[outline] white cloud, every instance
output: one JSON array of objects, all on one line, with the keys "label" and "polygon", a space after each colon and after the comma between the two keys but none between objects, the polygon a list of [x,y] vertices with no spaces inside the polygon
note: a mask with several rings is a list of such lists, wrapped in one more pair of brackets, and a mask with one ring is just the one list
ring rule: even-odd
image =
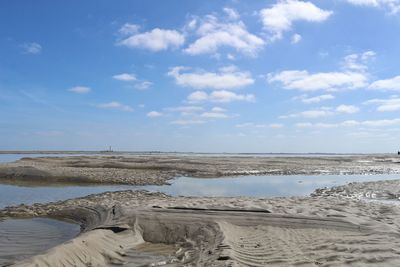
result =
[{"label": "white cloud", "polygon": [[311,74],[307,71],[303,70],[302,71],[294,70],[287,70],[279,73],[273,74],[268,74],[268,83],[276,82],[280,82],[283,84],[283,88],[304,91],[330,90],[335,91],[341,89],[352,89],[359,88],[363,87],[367,85],[368,78],[366,74],[362,73],[354,72],[323,72]]},{"label": "white cloud", "polygon": [[135,88],[139,90],[146,90],[150,88],[153,84],[152,82],[147,81],[144,81],[140,82],[134,85]]},{"label": "white cloud", "polygon": [[384,99],[372,99],[365,102],[363,103],[366,104],[374,104],[378,105],[377,109],[376,110],[380,112],[386,112],[399,111],[400,109],[400,98],[396,97],[392,97],[394,98]]},{"label": "white cloud", "polygon": [[353,54],[347,55],[344,59],[343,68],[347,70],[354,71],[360,71],[358,72],[366,71],[368,68],[367,64],[370,60],[376,56],[376,52],[370,50],[359,54]]},{"label": "white cloud", "polygon": [[278,123],[262,124],[250,122],[248,122],[244,123],[235,125],[235,127],[240,128],[264,128],[279,129],[284,127],[284,124]]},{"label": "white cloud", "polygon": [[120,30],[120,32],[124,32],[126,34],[131,34],[130,36],[118,42],[119,45],[125,46],[129,48],[138,48],[147,49],[154,52],[165,50],[172,48],[178,48],[183,45],[185,40],[184,35],[175,30],[169,30],[156,28],[150,31],[142,33],[137,33],[137,29],[133,26],[126,27],[126,23]]},{"label": "white cloud", "polygon": [[297,123],[296,122],[295,127],[302,128],[329,128],[348,127],[361,126],[365,127],[376,128],[394,126],[399,126],[400,124],[400,119],[383,119],[381,120],[369,120],[361,121],[349,120],[341,122],[335,123],[315,123],[305,122]]},{"label": "white cloud", "polygon": [[203,124],[206,122],[203,120],[174,120],[176,121],[172,121],[171,124],[182,125],[190,125]]},{"label": "white cloud", "polygon": [[119,29],[119,33],[123,35],[130,35],[138,33],[140,26],[135,24],[126,23]]},{"label": "white cloud", "polygon": [[238,20],[240,17],[239,13],[235,10],[236,9],[226,7],[224,8],[223,9],[223,10],[227,15],[229,19],[234,20]]},{"label": "white cloud", "polygon": [[367,51],[362,53],[349,55],[344,58],[341,66],[341,70],[329,72],[322,72],[310,73],[306,70],[286,70],[276,73],[270,73],[266,76],[269,83],[278,82],[282,84],[284,89],[288,89],[304,91],[315,91],[320,90],[335,91],[349,89],[356,89],[368,86],[369,75],[368,71],[368,62],[375,57],[375,51]]},{"label": "white cloud", "polygon": [[332,11],[324,10],[316,6],[310,2],[294,0],[281,0],[276,3],[269,8],[262,9],[259,13],[261,19],[265,30],[273,34],[272,39],[278,39],[282,37],[283,32],[288,31],[292,28],[293,23],[297,21],[322,22],[329,18],[333,13]]},{"label": "white cloud", "polygon": [[302,36],[299,34],[294,34],[293,36],[292,34],[291,42],[292,44],[296,44],[300,42],[302,40]]},{"label": "white cloud", "polygon": [[268,125],[269,127],[270,128],[275,129],[279,129],[284,127],[284,125],[282,124],[276,123],[272,123]]},{"label": "white cloud", "polygon": [[226,112],[226,109],[219,107],[213,107],[211,111],[214,112]]},{"label": "white cloud", "polygon": [[293,113],[288,115],[284,115],[279,117],[280,119],[297,118],[310,118],[314,119],[324,117],[336,115],[341,114],[351,114],[355,113],[359,111],[359,108],[355,106],[349,105],[340,105],[334,109],[333,108],[325,107],[318,109],[308,110],[296,113]]},{"label": "white cloud", "polygon": [[400,119],[384,119],[382,120],[370,120],[361,122],[362,125],[372,127],[385,127],[389,126],[400,125]]},{"label": "white cloud", "polygon": [[237,101],[255,102],[255,96],[252,94],[237,94],[233,92],[224,90],[219,90],[221,91],[214,91],[209,94],[205,92],[201,91],[197,91],[193,93],[188,96],[188,101],[193,103],[198,102],[208,101],[213,102],[227,103]]},{"label": "white cloud", "polygon": [[189,102],[199,102],[208,100],[208,94],[206,92],[202,91],[196,91],[192,93],[187,98]]},{"label": "white cloud", "polygon": [[189,45],[184,51],[188,54],[192,55],[207,54],[214,54],[222,47],[229,47],[235,49],[236,51],[246,55],[255,56],[257,53],[265,44],[264,40],[248,31],[245,25],[242,21],[237,20],[239,17],[235,11],[231,9],[223,9],[227,12],[230,19],[236,21],[220,22],[217,17],[213,15],[209,15],[202,19],[197,19],[195,24],[192,19],[190,23],[191,27],[187,26],[192,30],[196,30],[196,33],[199,38]]},{"label": "white cloud", "polygon": [[371,84],[368,88],[377,90],[400,91],[400,75],[389,79],[379,80],[376,81]]},{"label": "white cloud", "polygon": [[387,10],[389,13],[394,14],[400,12],[400,1],[398,0],[348,0],[346,1],[353,5],[380,8]]},{"label": "white cloud", "polygon": [[79,94],[85,94],[91,92],[91,88],[84,86],[74,86],[76,87],[69,88],[68,91],[71,92]]},{"label": "white cloud", "polygon": [[309,104],[318,103],[322,101],[335,99],[335,96],[334,96],[330,94],[324,94],[322,95],[321,95],[313,97],[307,97],[307,95],[303,95],[299,97],[296,97],[296,99],[301,99],[302,102],[306,104]]},{"label": "white cloud", "polygon": [[200,116],[204,118],[228,118],[229,116],[221,112],[205,112],[200,115]]},{"label": "white cloud", "polygon": [[42,46],[39,44],[35,42],[30,42],[32,43],[25,43],[21,45],[22,50],[23,48],[23,53],[28,54],[40,54],[42,50]]},{"label": "white cloud", "polygon": [[127,105],[125,105],[115,101],[110,102],[96,105],[98,108],[107,109],[112,109],[129,112],[133,112],[134,110],[133,108]]},{"label": "white cloud", "polygon": [[313,110],[308,110],[297,113],[293,113],[288,115],[284,115],[279,117],[280,119],[295,118],[301,117],[306,118],[318,118],[322,117],[331,116],[335,114],[335,113],[330,110],[326,109],[327,110],[321,109],[317,109]]},{"label": "white cloud", "polygon": [[336,109],[337,112],[339,113],[343,113],[350,114],[357,113],[360,109],[358,107],[351,105],[339,105]]},{"label": "white cloud", "polygon": [[137,79],[135,75],[134,74],[122,73],[123,74],[114,75],[113,78],[114,79],[122,81],[136,81]]},{"label": "white cloud", "polygon": [[178,107],[166,108],[165,111],[172,112],[178,112],[183,116],[190,116],[195,114],[204,110],[203,107],[197,106],[182,106]]},{"label": "white cloud", "polygon": [[156,111],[152,111],[147,113],[147,117],[154,118],[163,116],[163,113]]},{"label": "white cloud", "polygon": [[243,72],[232,68],[228,69],[225,68],[221,69],[217,72],[187,72],[182,72],[190,68],[181,67],[177,66],[170,69],[167,76],[173,77],[178,85],[185,87],[189,87],[197,89],[235,89],[253,84],[254,82],[249,72]]}]

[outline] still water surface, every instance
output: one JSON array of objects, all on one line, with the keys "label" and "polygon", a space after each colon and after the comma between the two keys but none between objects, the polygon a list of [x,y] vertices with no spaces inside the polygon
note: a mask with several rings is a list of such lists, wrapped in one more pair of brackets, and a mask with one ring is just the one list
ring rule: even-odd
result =
[{"label": "still water surface", "polygon": [[254,197],[274,197],[297,196],[304,196],[308,195],[318,188],[335,186],[345,184],[349,182],[355,182],[400,179],[400,175],[331,175],[305,176],[296,175],[292,176],[250,176],[219,178],[209,178],[205,179],[185,177],[181,177],[171,181],[171,185],[153,186],[131,186],[125,185],[103,186],[65,186],[51,187],[47,186],[33,187],[0,184],[0,208],[7,206],[17,205],[22,203],[26,204],[43,203],[79,197],[108,191],[133,190],[148,190],[154,192],[162,192],[174,196],[204,196],[227,197],[241,196]]},{"label": "still water surface", "polygon": [[32,219],[8,219],[0,222],[0,266],[6,266],[15,261],[24,259],[37,254],[42,253],[48,249],[71,239],[79,234],[80,229],[79,225],[43,218],[34,218]]}]

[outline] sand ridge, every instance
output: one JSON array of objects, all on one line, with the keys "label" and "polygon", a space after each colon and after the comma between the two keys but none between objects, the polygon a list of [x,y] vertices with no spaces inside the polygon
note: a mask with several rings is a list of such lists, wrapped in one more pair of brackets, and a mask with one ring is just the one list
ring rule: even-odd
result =
[{"label": "sand ridge", "polygon": [[[0,217],[43,216],[79,222],[82,227],[82,234],[76,239],[54,248],[43,255],[26,260],[22,266],[31,266],[35,263],[41,263],[36,266],[46,266],[44,262],[51,260],[53,266],[62,266],[59,262],[65,262],[66,258],[78,262],[78,257],[91,266],[112,266],[123,263],[127,266],[142,266],[139,264],[166,264],[166,266],[374,266],[398,266],[400,262],[400,219],[400,207],[395,205],[384,205],[352,199],[345,199],[332,195],[297,198],[273,198],[269,199],[239,198],[216,198],[172,197],[159,193],[150,193],[143,191],[121,191],[100,194],[54,203],[12,207],[0,211]],[[93,250],[78,249],[86,256],[74,253],[77,240],[93,240],[103,240],[107,245],[107,253],[100,248]],[[146,245],[152,249],[141,250]]]},{"label": "sand ridge", "polygon": [[317,157],[307,156],[298,156],[294,157],[286,156],[278,157],[234,156],[226,155],[222,156],[165,154],[141,154],[137,155],[113,154],[108,156],[100,155],[93,155],[65,157],[56,157],[24,158],[13,163],[0,164],[0,178],[3,183],[17,183],[32,184],[37,183],[54,184],[61,183],[80,184],[99,183],[106,184],[157,185],[166,184],[169,180],[179,176],[186,176],[203,178],[245,175],[308,175],[331,174],[400,174],[399,158],[393,155],[350,155]]}]

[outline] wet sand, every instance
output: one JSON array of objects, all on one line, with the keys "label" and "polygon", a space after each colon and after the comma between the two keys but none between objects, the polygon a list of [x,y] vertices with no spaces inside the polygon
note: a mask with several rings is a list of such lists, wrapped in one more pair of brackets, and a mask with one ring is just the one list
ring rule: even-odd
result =
[{"label": "wet sand", "polygon": [[44,254],[17,263],[15,266],[90,266],[112,266],[122,264],[126,266],[144,266],[164,263],[168,266],[342,266],[398,266],[400,262],[400,206],[366,202],[353,198],[345,198],[332,194],[319,195],[315,193],[313,197],[260,199],[250,198],[212,198],[172,197],[159,193],[150,193],[142,191],[123,191],[94,195],[83,198],[48,204],[39,204],[9,208],[0,211],[0,217],[21,217],[44,216],[78,222],[82,228],[82,234],[75,239],[49,250]]},{"label": "wet sand", "polygon": [[[214,197],[173,197],[160,193],[151,193],[143,191],[130,191],[110,192],[47,204],[21,205],[0,210],[0,218],[20,218],[47,217],[78,223],[81,227],[81,235],[32,258],[16,262],[14,266],[254,266],[400,266],[400,206],[364,201],[365,197],[382,197],[395,200],[400,194],[400,180],[358,183],[327,189],[316,190],[310,197],[263,198],[237,197],[218,198]],[[15,163],[1,165],[0,170],[4,179],[15,180],[47,179],[50,183],[62,177],[69,183],[71,177],[99,183],[158,184],[178,175],[187,175],[204,178],[240,174],[381,174],[400,173],[399,159],[394,156],[370,156],[269,158],[239,157],[189,157],[144,155],[129,157],[110,157],[88,156],[76,158],[62,158],[24,159]]]},{"label": "wet sand", "polygon": [[299,175],[340,174],[344,175],[355,174],[400,174],[400,158],[395,155],[367,155],[311,157],[313,156],[279,157],[233,156],[216,156],[199,155],[195,156],[172,154],[145,154],[141,155],[85,156],[62,157],[24,158],[14,163],[0,164],[0,178],[2,183],[14,183],[77,184],[91,183],[114,184],[147,185],[157,185],[166,184],[168,180],[181,176],[186,176],[202,178],[247,175]]}]

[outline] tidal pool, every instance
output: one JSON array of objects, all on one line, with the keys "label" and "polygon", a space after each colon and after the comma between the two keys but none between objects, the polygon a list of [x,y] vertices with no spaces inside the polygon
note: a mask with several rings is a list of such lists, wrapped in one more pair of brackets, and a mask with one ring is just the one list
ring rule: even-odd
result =
[{"label": "tidal pool", "polygon": [[357,182],[400,179],[400,175],[329,175],[307,176],[294,175],[292,176],[249,176],[218,178],[200,178],[180,177],[170,181],[171,185],[153,186],[134,186],[124,185],[104,186],[98,185],[76,186],[44,186],[32,187],[0,184],[0,208],[22,204],[45,203],[74,198],[110,191],[131,190],[148,190],[152,192],[162,192],[174,196],[194,196],[233,197],[237,196],[256,197],[277,197],[306,196],[313,192],[317,188],[329,187],[346,184],[350,182]]},{"label": "tidal pool", "polygon": [[45,218],[33,218],[31,219],[7,219],[3,221],[0,221],[0,266],[7,266],[16,261],[25,259],[43,252],[74,237],[79,234],[80,230],[79,225],[64,222]]}]

